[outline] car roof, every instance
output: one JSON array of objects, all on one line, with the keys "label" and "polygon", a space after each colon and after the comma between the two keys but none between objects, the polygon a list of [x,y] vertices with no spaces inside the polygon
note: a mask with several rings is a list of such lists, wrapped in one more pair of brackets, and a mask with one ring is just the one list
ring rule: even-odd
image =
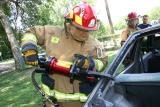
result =
[{"label": "car roof", "polygon": [[150,27],[140,30],[139,30],[135,32],[129,36],[130,40],[134,40],[141,37],[150,35],[158,33],[160,33],[160,24],[157,24],[157,25]]}]

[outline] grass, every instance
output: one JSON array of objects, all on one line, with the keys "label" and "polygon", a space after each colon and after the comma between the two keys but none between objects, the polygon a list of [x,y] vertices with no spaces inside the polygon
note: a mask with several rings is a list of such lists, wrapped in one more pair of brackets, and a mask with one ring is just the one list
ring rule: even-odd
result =
[{"label": "grass", "polygon": [[110,65],[115,56],[117,52],[117,50],[115,51],[109,51],[105,53],[108,55],[109,62],[108,62]]},{"label": "grass", "polygon": [[39,94],[34,88],[31,82],[30,75],[30,73],[24,72],[18,72],[14,71],[0,76],[0,107],[39,107],[42,103],[42,98]]},{"label": "grass", "polygon": [[[0,76],[0,107],[38,107],[42,106],[43,99],[39,93],[35,90],[32,84],[29,71],[20,72],[14,71],[9,73],[1,75]],[[109,64],[110,64],[114,57],[117,51],[110,51],[108,52],[105,53],[109,56]],[[39,74],[37,79],[40,80],[40,77]]]}]

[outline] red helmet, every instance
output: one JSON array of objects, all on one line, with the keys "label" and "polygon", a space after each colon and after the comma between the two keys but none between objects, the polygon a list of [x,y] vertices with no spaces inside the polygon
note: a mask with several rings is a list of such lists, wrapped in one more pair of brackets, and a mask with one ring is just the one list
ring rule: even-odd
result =
[{"label": "red helmet", "polygon": [[136,12],[132,12],[128,14],[128,20],[137,19],[138,17]]},{"label": "red helmet", "polygon": [[72,24],[77,27],[82,29],[90,31],[98,29],[97,28],[97,21],[95,13],[91,6],[86,2],[84,2],[81,4],[73,7],[73,8],[69,14],[65,15],[66,20],[67,19],[70,19]]}]

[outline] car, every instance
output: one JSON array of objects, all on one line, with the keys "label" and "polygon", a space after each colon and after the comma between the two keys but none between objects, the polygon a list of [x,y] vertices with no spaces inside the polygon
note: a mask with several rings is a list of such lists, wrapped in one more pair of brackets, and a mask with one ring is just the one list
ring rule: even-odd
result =
[{"label": "car", "polygon": [[84,107],[160,107],[160,25],[157,25],[152,27],[140,30],[130,35],[126,42],[125,43],[118,52],[111,64],[110,64],[108,68],[105,69],[104,74],[112,76],[112,78],[107,78],[107,75],[105,78],[101,78],[89,96],[88,100],[87,101],[84,105]]}]

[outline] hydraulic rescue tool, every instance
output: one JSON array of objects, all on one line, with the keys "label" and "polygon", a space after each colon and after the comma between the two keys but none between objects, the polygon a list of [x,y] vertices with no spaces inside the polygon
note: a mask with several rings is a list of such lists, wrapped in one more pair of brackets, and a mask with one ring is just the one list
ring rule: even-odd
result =
[{"label": "hydraulic rescue tool", "polygon": [[[35,77],[35,73],[42,73],[42,75],[41,79],[43,84],[48,84],[46,85],[52,89],[54,86],[54,80],[49,77],[48,74],[57,73],[61,73],[67,76],[71,76],[70,77],[71,82],[73,82],[75,78],[76,79],[80,80],[85,79],[88,81],[97,81],[99,77],[100,78],[108,78],[113,79],[111,75],[107,74],[104,75],[99,73],[95,71],[81,71],[76,65],[77,59],[75,59],[73,63],[65,61],[58,60],[54,57],[46,57],[42,55],[38,57],[39,62],[38,65],[39,65],[32,73],[32,77],[31,75],[32,81],[32,82],[35,88],[40,92],[42,96],[44,96],[46,100],[47,100],[56,107],[60,107],[59,106],[57,102],[57,99],[53,97],[47,95],[41,88],[36,81]],[[47,75],[47,80],[46,78]],[[49,84],[50,83],[52,84]]]}]

